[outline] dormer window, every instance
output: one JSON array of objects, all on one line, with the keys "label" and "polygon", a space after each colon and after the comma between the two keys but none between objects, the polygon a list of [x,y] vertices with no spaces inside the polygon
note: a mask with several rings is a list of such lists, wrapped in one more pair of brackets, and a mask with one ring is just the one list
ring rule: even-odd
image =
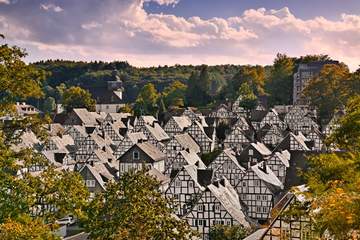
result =
[{"label": "dormer window", "polygon": [[140,156],[138,151],[134,151],[133,154],[133,160],[139,160]]}]

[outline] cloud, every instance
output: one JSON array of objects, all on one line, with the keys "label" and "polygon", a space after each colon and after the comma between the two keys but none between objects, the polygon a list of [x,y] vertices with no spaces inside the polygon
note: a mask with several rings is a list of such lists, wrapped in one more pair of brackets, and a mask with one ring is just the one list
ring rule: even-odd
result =
[{"label": "cloud", "polygon": [[40,8],[46,11],[61,12],[65,10],[59,6],[52,4],[40,4]]},{"label": "cloud", "polygon": [[155,2],[160,5],[167,5],[167,6],[169,5],[174,6],[180,2],[180,0],[145,0],[145,2]]},{"label": "cloud", "polygon": [[0,0],[0,4],[10,4],[10,0]]},{"label": "cloud", "polygon": [[[275,56],[279,52],[294,56],[319,53],[327,54],[348,64],[353,70],[357,68],[360,58],[358,54],[360,50],[360,15],[343,14],[336,20],[331,20],[320,16],[305,20],[294,15],[289,8],[275,9],[249,9],[237,16],[226,18],[217,18],[203,19],[197,16],[188,18],[167,14],[153,14],[145,11],[144,6],[145,0],[94,0],[90,1],[64,1],[65,14],[40,14],[38,9],[32,9],[30,5],[26,6],[26,11],[9,14],[0,10],[0,32],[4,32],[14,44],[20,43],[29,50],[32,61],[47,58],[68,58],[76,60],[128,60],[133,64],[144,66],[163,64],[220,64],[224,63],[245,64],[271,64]],[[55,5],[50,6],[46,9],[54,11]],[[163,4],[170,1],[159,1]]]},{"label": "cloud", "polygon": [[91,29],[100,27],[103,25],[97,22],[93,21],[92,22],[86,23],[81,25],[82,28],[87,30],[91,30]]}]

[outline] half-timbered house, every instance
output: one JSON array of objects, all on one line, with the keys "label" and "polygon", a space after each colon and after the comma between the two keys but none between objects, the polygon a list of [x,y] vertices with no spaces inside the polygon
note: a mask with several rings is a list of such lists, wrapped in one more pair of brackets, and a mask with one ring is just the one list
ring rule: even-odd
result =
[{"label": "half-timbered house", "polygon": [[180,217],[188,213],[192,209],[194,205],[200,198],[202,193],[206,188],[207,185],[211,183],[213,175],[211,170],[206,169],[204,165],[201,162],[190,165],[187,165],[182,167],[178,172],[173,171],[173,176],[168,188],[165,193],[167,198],[171,199],[173,212]]},{"label": "half-timbered house", "polygon": [[158,122],[158,120],[154,117],[150,115],[145,115],[138,117],[134,122],[134,131],[137,132],[141,130],[145,125],[151,125]]},{"label": "half-timbered house", "polygon": [[220,178],[224,177],[229,180],[229,181],[233,187],[237,186],[242,178],[245,174],[246,173],[246,169],[240,165],[236,157],[236,153],[231,149],[226,149],[216,157],[214,161],[211,162],[208,166],[208,168],[213,169],[214,173],[214,177],[217,179],[222,179]]},{"label": "half-timbered house", "polygon": [[275,126],[281,129],[281,130],[285,130],[287,126],[286,125],[280,118],[280,117],[276,110],[272,108],[272,109],[269,110],[263,118],[260,123],[260,128],[261,128],[268,124],[269,125]]},{"label": "half-timbered house", "polygon": [[170,140],[170,138],[168,134],[162,128],[157,122],[154,122],[151,124],[144,123],[146,124],[141,128],[140,127],[139,131],[144,133],[148,140],[150,142],[159,148],[160,150],[165,151],[165,147],[166,145]]},{"label": "half-timbered house", "polygon": [[284,150],[280,152],[274,152],[271,156],[266,162],[266,163],[271,169],[279,180],[284,184],[285,184],[286,172],[290,165],[289,163],[290,159],[291,156],[289,151],[285,150]]},{"label": "half-timbered house", "polygon": [[243,151],[242,150],[238,156],[239,163],[243,166],[243,167],[248,168],[253,165],[268,159],[271,155],[272,152],[262,143],[261,142],[257,142],[255,143],[250,143]]},{"label": "half-timbered house", "polygon": [[274,151],[278,151],[287,150],[291,152],[292,151],[310,151],[310,150],[306,143],[307,142],[309,141],[301,132],[298,134],[297,135],[291,132],[289,132],[283,140],[275,147]]},{"label": "half-timbered house", "polygon": [[191,126],[191,122],[192,123],[190,118],[186,116],[172,116],[169,120],[165,125],[164,127],[164,131],[171,137],[178,134],[184,133],[184,132],[187,128]]},{"label": "half-timbered house", "polygon": [[207,185],[206,189],[202,193],[201,197],[195,204],[188,214],[182,218],[187,220],[191,227],[199,232],[202,238],[206,240],[209,239],[209,232],[212,226],[217,225],[226,225],[228,226],[241,225],[245,228],[250,228],[251,222],[247,215],[244,207],[241,203],[238,195],[236,191],[226,178],[222,178],[221,180],[216,181],[211,184]]},{"label": "half-timbered house", "polygon": [[[259,239],[266,240],[275,240],[288,239],[301,240],[316,239],[320,239],[318,235],[315,233],[314,229],[313,222],[310,217],[305,215],[299,216],[290,213],[294,209],[307,211],[306,202],[306,198],[303,193],[307,189],[303,186],[297,186],[292,192],[288,192],[279,202],[274,208],[277,213],[275,217],[271,222],[267,229],[262,234]],[[320,238],[325,239],[327,238]]]},{"label": "half-timbered house", "polygon": [[237,115],[230,110],[228,106],[224,104],[220,104],[216,109],[209,114],[209,117],[216,119],[217,124],[223,123],[225,124],[229,124],[232,120],[237,118]]},{"label": "half-timbered house", "polygon": [[137,143],[147,141],[147,137],[141,132],[135,132],[131,133],[127,133],[124,138],[118,145],[114,152],[114,155],[116,159],[117,159],[122,155],[131,147]]},{"label": "half-timbered house", "polygon": [[145,167],[154,168],[163,173],[165,171],[165,167],[166,155],[162,152],[155,146],[149,142],[141,142],[137,143],[128,149],[123,155],[119,157],[119,173],[120,175],[131,170],[139,170]]},{"label": "half-timbered house", "polygon": [[190,134],[195,141],[197,142],[201,149],[204,153],[213,151],[215,147],[215,144],[212,138],[211,139],[212,136],[209,137],[206,133],[203,126],[200,122],[196,121],[194,121],[192,125],[185,131]]},{"label": "half-timbered house", "polygon": [[198,163],[200,167],[201,166],[205,167],[205,165],[202,161],[200,157],[194,152],[190,151],[190,149],[186,149],[178,152],[177,156],[174,158],[170,160],[169,159],[166,161],[165,172],[166,175],[170,175],[174,171],[179,171],[183,166],[188,165],[192,165],[196,163]]},{"label": "half-timbered house", "polygon": [[283,184],[276,176],[269,166],[268,167],[265,160],[249,168],[239,184],[237,185],[236,189],[239,194],[242,201],[247,207],[248,211],[248,215],[252,218],[257,220],[262,223],[268,220],[270,216],[270,212],[276,200],[275,197],[283,188]]},{"label": "half-timbered house", "polygon": [[[193,152],[197,154],[201,153],[200,152],[200,147],[196,142],[188,133],[183,133],[185,134],[179,134],[172,137],[170,141],[166,144],[166,150],[167,160],[170,162],[177,156],[180,151],[188,149]],[[170,164],[166,164],[167,167]]]},{"label": "half-timbered house", "polygon": [[243,130],[240,127],[234,126],[231,130],[229,134],[227,134],[223,143],[225,148],[233,148],[239,150],[241,150],[250,143],[250,140],[246,133],[249,131]]}]

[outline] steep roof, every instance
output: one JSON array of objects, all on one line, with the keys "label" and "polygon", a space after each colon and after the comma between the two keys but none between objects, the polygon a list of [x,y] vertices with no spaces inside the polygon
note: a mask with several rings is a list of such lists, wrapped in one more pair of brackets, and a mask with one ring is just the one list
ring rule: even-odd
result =
[{"label": "steep roof", "polygon": [[196,153],[199,153],[200,151],[200,147],[196,142],[188,133],[183,133],[185,134],[179,134],[174,136],[174,138],[184,149],[188,149],[187,148]]},{"label": "steep roof", "polygon": [[187,116],[174,116],[172,117],[173,119],[181,129],[182,131],[187,128],[191,126],[191,119]]},{"label": "steep roof", "polygon": [[266,156],[271,155],[271,151],[262,143],[260,142],[256,142],[258,143],[251,143],[251,147],[252,145],[258,152],[264,156]]},{"label": "steep roof", "polygon": [[155,146],[149,142],[141,142],[143,143],[138,143],[133,146],[133,147],[136,146],[139,148],[152,159],[155,161],[160,161],[165,159],[166,157],[166,155],[162,152]]},{"label": "steep roof", "polygon": [[170,137],[169,136],[159,124],[155,122],[156,123],[150,124],[145,124],[146,129],[147,129],[156,140],[160,142],[166,140],[170,139]]},{"label": "steep roof", "polygon": [[257,164],[252,166],[251,168],[256,175],[262,180],[268,184],[269,184],[278,188],[283,189],[284,186],[283,186],[282,182],[278,179],[274,173],[265,163],[266,162],[261,162]]},{"label": "steep roof", "polygon": [[206,168],[206,166],[202,161],[200,157],[194,152],[190,151],[183,150],[178,153],[183,156],[183,157],[189,165],[199,164],[198,165],[198,167],[201,168]]},{"label": "steep roof", "polygon": [[143,132],[135,132],[131,133],[127,133],[127,137],[131,140],[131,142],[135,144],[139,142],[139,140],[145,140],[143,141],[147,140],[147,138],[144,134]]},{"label": "steep roof", "polygon": [[239,197],[236,191],[231,185],[226,178],[224,178],[215,183],[211,183],[213,184],[208,185],[208,188],[230,215],[242,225],[247,228],[251,227],[249,221],[248,223],[247,217],[244,213],[240,201]]}]

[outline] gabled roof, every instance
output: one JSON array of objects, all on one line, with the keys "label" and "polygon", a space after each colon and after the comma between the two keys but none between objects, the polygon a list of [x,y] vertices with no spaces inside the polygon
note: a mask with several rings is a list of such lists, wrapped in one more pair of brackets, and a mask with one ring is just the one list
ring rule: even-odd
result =
[{"label": "gabled roof", "polygon": [[166,155],[162,152],[155,146],[149,142],[141,142],[143,143],[138,143],[134,145],[131,149],[136,146],[137,147],[139,148],[146,154],[154,161],[160,161],[165,159],[166,157]]},{"label": "gabled roof", "polygon": [[223,152],[237,167],[245,172],[246,171],[245,168],[242,167],[239,163],[236,157],[236,153],[230,148],[226,149],[224,149]]},{"label": "gabled roof", "polygon": [[160,142],[162,141],[169,140],[170,138],[169,136],[164,130],[158,123],[154,122],[153,124],[145,124],[146,129],[147,129],[156,140]]},{"label": "gabled roof", "polygon": [[97,112],[90,112],[85,108],[74,108],[73,111],[80,119],[84,125],[96,125],[98,124],[97,119],[101,119],[102,117],[101,115],[96,113]]},{"label": "gabled roof", "polygon": [[[206,187],[205,189],[206,186],[203,186],[199,183],[198,178],[198,171],[199,167],[194,164],[192,165],[187,165],[183,167],[183,170],[187,172],[191,178],[195,183],[195,184],[201,191],[205,191]],[[178,173],[179,174],[181,171]]]},{"label": "gabled roof", "polygon": [[183,149],[188,149],[196,153],[200,153],[200,147],[196,142],[188,133],[183,133],[185,134],[179,134],[174,136],[174,139],[181,145]]},{"label": "gabled roof", "polygon": [[287,167],[291,166],[290,165],[289,163],[291,156],[289,151],[285,150],[280,152],[275,152],[274,155],[279,158],[280,161]]},{"label": "gabled roof", "polygon": [[265,117],[268,112],[263,110],[255,110],[251,111],[251,113],[250,118],[251,122],[261,122],[264,117]]},{"label": "gabled roof", "polygon": [[187,116],[172,116],[173,120],[175,121],[182,131],[187,128],[191,126],[191,119]]},{"label": "gabled roof", "polygon": [[79,172],[83,171],[83,169],[88,168],[91,173],[95,178],[102,188],[105,189],[105,186],[106,182],[114,180],[114,175],[110,173],[108,169],[104,164],[105,163],[95,163],[93,166],[89,164],[85,164],[83,167]]},{"label": "gabled roof", "polygon": [[139,140],[146,141],[147,139],[147,138],[144,134],[143,132],[134,132],[132,133],[127,133],[127,138],[129,138],[131,142],[135,144],[139,142]]},{"label": "gabled roof", "polygon": [[138,118],[143,120],[145,124],[154,124],[152,123],[157,122],[157,119],[154,117],[150,115],[145,115],[141,116]]},{"label": "gabled roof", "polygon": [[199,168],[206,168],[206,166],[202,161],[200,157],[194,152],[190,151],[183,150],[178,153],[179,154],[186,160],[187,164],[188,165],[192,165],[197,164]]},{"label": "gabled roof", "polygon": [[261,162],[257,164],[252,166],[251,168],[256,175],[262,180],[266,183],[278,188],[283,189],[284,187],[282,183],[276,176],[270,168],[264,163],[266,162]]},{"label": "gabled roof", "polygon": [[271,155],[271,151],[262,143],[261,142],[257,142],[255,143],[251,143],[251,147],[252,145],[261,155],[266,156]]},{"label": "gabled roof", "polygon": [[308,140],[300,131],[298,134],[299,135],[296,135],[291,132],[290,131],[290,136],[292,136],[303,148],[303,149],[308,151],[310,150],[307,146],[305,142],[305,141],[309,141]]},{"label": "gabled roof", "polygon": [[231,185],[225,177],[217,182],[211,184],[207,187],[215,197],[232,217],[245,227],[248,228],[250,227],[250,223],[248,222],[247,217],[243,212],[239,197],[236,191]]},{"label": "gabled roof", "polygon": [[74,145],[74,139],[69,135],[64,135],[62,137],[56,136],[54,136],[50,137],[50,140],[56,145],[58,149],[66,149],[66,146],[69,145]]},{"label": "gabled roof", "polygon": [[152,168],[145,173],[153,177],[157,180],[162,184],[166,184],[170,182],[172,180],[169,177],[163,174],[158,170],[156,168]]}]

